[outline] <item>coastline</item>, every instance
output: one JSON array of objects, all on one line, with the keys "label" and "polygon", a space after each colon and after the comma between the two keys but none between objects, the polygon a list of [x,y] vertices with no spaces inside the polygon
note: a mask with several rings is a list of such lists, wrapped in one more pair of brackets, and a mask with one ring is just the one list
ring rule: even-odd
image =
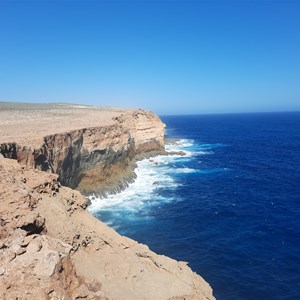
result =
[{"label": "coastline", "polygon": [[[16,182],[9,176],[3,189],[6,196],[0,201],[13,203],[8,211],[3,212],[7,219],[12,218],[14,205],[19,203],[14,199],[18,197],[24,202],[24,211],[19,212],[19,220],[23,220],[27,212],[32,217],[20,223],[16,222],[5,223],[1,236],[2,245],[1,249],[4,258],[14,253],[12,260],[6,259],[7,266],[3,274],[7,296],[13,290],[17,293],[22,293],[21,288],[15,283],[12,274],[6,274],[8,269],[17,274],[24,268],[24,257],[31,252],[26,248],[38,241],[41,247],[32,246],[34,255],[40,255],[43,248],[59,253],[58,246],[47,239],[53,238],[64,243],[64,254],[59,254],[53,271],[44,282],[48,282],[47,288],[38,291],[40,298],[52,285],[62,296],[64,291],[50,280],[52,276],[63,276],[56,269],[67,261],[65,276],[77,277],[78,285],[67,288],[65,297],[73,297],[81,288],[90,299],[151,299],[214,299],[211,288],[200,276],[193,273],[186,263],[178,262],[150,251],[148,247],[121,236],[88,213],[85,209],[87,204],[80,193],[59,185],[56,174],[62,183],[85,193],[93,188],[97,191],[102,191],[103,186],[109,186],[109,190],[117,190],[126,186],[126,182],[134,170],[135,159],[164,152],[164,125],[156,115],[140,110],[127,110],[109,109],[108,123],[89,126],[94,119],[86,116],[90,113],[98,120],[97,113],[103,115],[104,109],[72,106],[71,110],[88,120],[83,128],[69,128],[60,123],[62,131],[50,134],[43,138],[44,132],[40,122],[38,128],[41,135],[35,135],[26,128],[26,123],[7,124],[10,117],[2,118],[5,134],[1,134],[1,154],[8,158],[1,158],[1,167],[4,174],[15,174]],[[9,126],[13,128],[20,127],[27,135],[14,133],[15,137],[9,134]],[[72,113],[65,107],[60,115],[64,120],[66,113],[72,119]],[[40,274],[36,272],[28,275],[33,284]],[[35,237],[26,245],[24,241],[29,236]],[[49,109],[42,110],[37,110],[42,117]],[[14,252],[18,246],[26,252],[20,253]],[[20,195],[21,190],[26,190],[28,196]],[[52,111],[52,121],[59,108],[55,107],[56,112]],[[29,128],[33,127],[35,122],[29,122]],[[74,176],[77,181],[67,180]],[[30,286],[29,281],[21,284]],[[0,182],[5,183],[5,176]],[[39,228],[33,231],[28,229]],[[15,240],[19,241],[16,247]]]}]

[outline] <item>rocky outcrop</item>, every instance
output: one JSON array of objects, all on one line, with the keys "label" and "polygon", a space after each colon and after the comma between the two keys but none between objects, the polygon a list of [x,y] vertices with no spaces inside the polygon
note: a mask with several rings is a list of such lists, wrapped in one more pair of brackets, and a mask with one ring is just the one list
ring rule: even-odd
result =
[{"label": "rocky outcrop", "polygon": [[[72,257],[72,245],[47,234],[47,222],[43,214],[39,212],[38,207],[41,201],[54,197],[59,191],[60,185],[57,181],[56,176],[36,171],[26,171],[15,161],[0,158],[0,240],[0,299],[7,299],[105,299],[101,291],[99,282],[86,280],[77,274]],[[85,203],[83,199],[76,204],[85,208]]]},{"label": "rocky outcrop", "polygon": [[109,125],[89,127],[60,133],[54,133],[44,137],[41,145],[31,145],[30,140],[26,143],[6,142],[0,144],[0,153],[7,158],[17,159],[22,164],[29,168],[34,168],[45,171],[55,173],[59,175],[59,180],[63,185],[80,190],[85,193],[94,192],[102,193],[108,191],[117,190],[123,187],[134,178],[134,159],[139,155],[144,155],[148,153],[156,153],[164,150],[164,125],[161,121],[155,114],[141,110],[134,110],[120,114],[112,119]]},{"label": "rocky outcrop", "polygon": [[86,201],[79,192],[63,186],[57,181],[57,175],[23,167],[15,160],[5,159],[0,157],[0,283],[1,299],[85,299],[144,300],[191,299],[214,299],[210,286],[183,262],[178,262],[169,258],[155,254],[146,246],[122,236],[93,217],[85,210]]}]

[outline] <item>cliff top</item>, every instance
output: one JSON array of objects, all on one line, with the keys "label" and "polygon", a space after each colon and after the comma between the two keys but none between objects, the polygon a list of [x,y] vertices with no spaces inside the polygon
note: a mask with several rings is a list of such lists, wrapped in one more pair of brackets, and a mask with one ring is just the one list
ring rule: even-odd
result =
[{"label": "cliff top", "polygon": [[111,107],[103,107],[83,105],[56,103],[44,103],[46,104],[35,103],[0,102],[0,143],[4,143],[15,142],[21,145],[40,145],[44,137],[48,135],[86,128],[112,125],[114,122],[113,118],[117,117],[126,112],[133,112],[135,109],[127,109]]}]

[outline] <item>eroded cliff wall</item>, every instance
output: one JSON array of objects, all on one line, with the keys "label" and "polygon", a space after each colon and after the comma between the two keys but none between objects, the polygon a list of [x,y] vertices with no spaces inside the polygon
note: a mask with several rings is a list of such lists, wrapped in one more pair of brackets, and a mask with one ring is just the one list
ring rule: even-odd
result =
[{"label": "eroded cliff wall", "polygon": [[95,192],[101,193],[120,189],[134,178],[134,162],[137,155],[143,155],[151,153],[157,153],[164,150],[164,128],[165,126],[155,114],[141,110],[132,110],[134,111],[125,112],[114,118],[112,124],[78,129],[60,133],[55,133],[45,136],[41,145],[31,145],[30,142],[24,143],[8,142],[0,144],[0,152],[4,157],[9,158],[16,159],[22,164],[29,168],[35,168],[41,170],[58,174],[61,183],[72,188],[76,188],[84,193]]}]

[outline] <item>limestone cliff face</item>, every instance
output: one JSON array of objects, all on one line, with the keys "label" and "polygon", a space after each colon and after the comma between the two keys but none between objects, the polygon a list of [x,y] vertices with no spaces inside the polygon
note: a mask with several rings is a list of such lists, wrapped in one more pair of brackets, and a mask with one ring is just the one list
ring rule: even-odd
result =
[{"label": "limestone cliff face", "polygon": [[108,190],[119,189],[126,182],[130,181],[134,175],[133,171],[134,167],[134,159],[137,155],[162,151],[164,150],[164,128],[165,126],[155,114],[141,110],[127,112],[115,118],[113,124],[106,126],[85,128],[68,132],[49,135],[44,137],[43,143],[39,147],[28,145],[21,145],[14,143],[4,143],[0,145],[0,152],[4,157],[16,159],[22,164],[30,168],[33,167],[41,170],[58,174],[60,182],[64,185],[81,190],[83,192],[96,192]]}]

